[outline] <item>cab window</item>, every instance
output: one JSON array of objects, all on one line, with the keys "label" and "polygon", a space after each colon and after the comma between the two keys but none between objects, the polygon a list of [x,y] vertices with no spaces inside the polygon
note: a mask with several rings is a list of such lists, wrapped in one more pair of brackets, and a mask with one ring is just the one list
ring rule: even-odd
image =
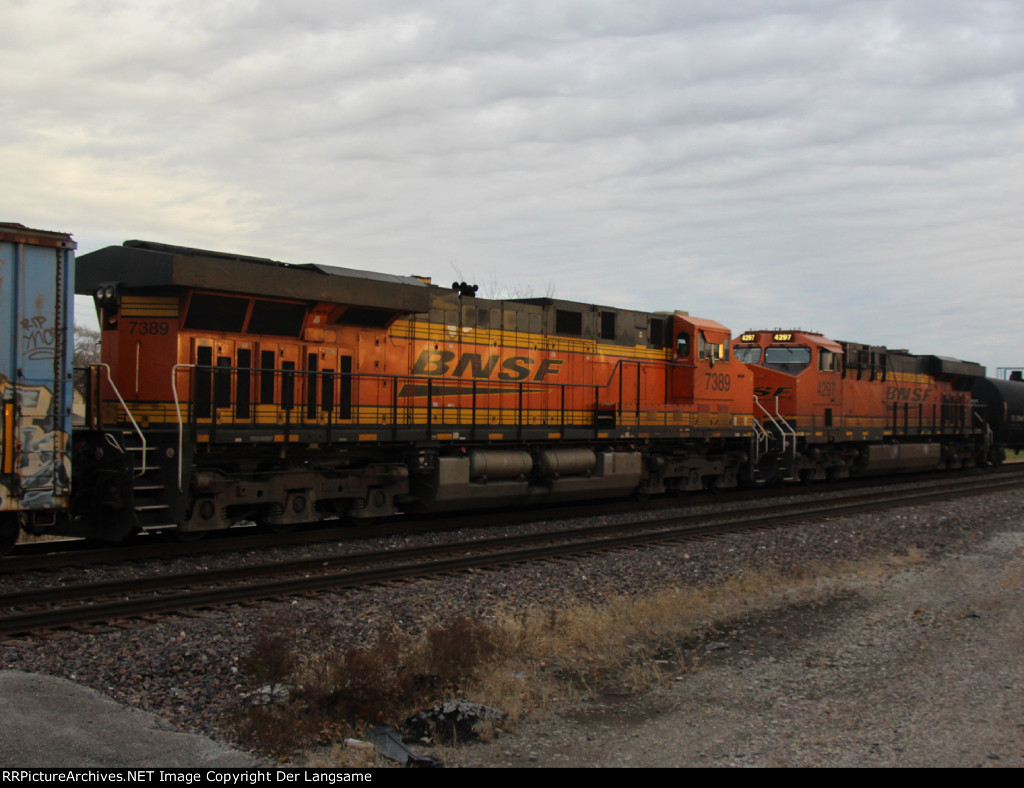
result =
[{"label": "cab window", "polygon": [[735,349],[735,357],[741,362],[749,364],[758,364],[761,360],[761,348],[758,346],[740,346]]},{"label": "cab window", "polygon": [[729,339],[725,338],[719,343],[715,343],[708,340],[704,331],[700,331],[698,337],[698,359],[709,359],[715,361],[729,361]]},{"label": "cab window", "polygon": [[676,353],[678,357],[688,357],[690,354],[690,338],[689,334],[685,332],[681,332],[677,338],[677,342]]},{"label": "cab window", "polygon": [[764,366],[788,374],[797,375],[810,365],[812,358],[811,348],[800,346],[771,346],[765,349],[764,358]]},{"label": "cab window", "polygon": [[819,352],[819,363],[818,367],[819,371],[824,371],[841,372],[841,368],[842,356],[822,347]]}]

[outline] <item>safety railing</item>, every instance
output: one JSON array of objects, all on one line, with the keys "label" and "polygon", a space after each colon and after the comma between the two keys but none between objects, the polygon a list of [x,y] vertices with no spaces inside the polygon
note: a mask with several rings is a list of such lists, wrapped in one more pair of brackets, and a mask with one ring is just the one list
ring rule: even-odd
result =
[{"label": "safety railing", "polygon": [[755,407],[760,410],[773,426],[780,442],[780,452],[786,459],[791,472],[795,469],[798,436],[796,430],[780,413],[779,396],[775,396],[774,409],[774,414],[768,411],[762,403],[759,397],[755,395],[754,399]]},{"label": "safety railing", "polygon": [[[555,429],[658,428],[752,429],[753,415],[707,409],[696,413],[691,402],[664,403],[670,372],[682,365],[660,362],[617,360],[598,382],[566,383],[529,379],[529,369],[524,366],[502,372],[523,380],[438,377],[179,364],[172,369],[172,402],[132,402],[132,411],[146,424],[174,425],[181,436],[187,427],[203,431],[214,439],[217,430],[238,427],[263,427],[287,431],[317,427],[326,431],[363,426],[409,434],[411,429],[424,428],[424,434],[446,427],[497,427],[522,430],[535,427]],[[129,412],[118,394],[118,405],[106,405],[107,418],[118,421],[118,413]]]},{"label": "safety railing", "polygon": [[[829,415],[820,412],[794,414],[787,417],[787,422],[799,432],[805,433],[832,429],[847,431],[881,431],[897,437],[936,434],[969,434],[979,430],[975,405],[963,403],[891,403],[876,411],[879,415],[847,415],[840,413]],[[769,415],[762,407],[760,411],[766,419]]]}]

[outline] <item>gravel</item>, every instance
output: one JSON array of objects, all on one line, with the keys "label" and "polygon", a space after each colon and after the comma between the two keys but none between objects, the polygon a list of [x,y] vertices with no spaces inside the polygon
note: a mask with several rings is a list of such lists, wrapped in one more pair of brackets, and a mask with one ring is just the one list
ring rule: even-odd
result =
[{"label": "gravel", "polygon": [[[196,614],[127,627],[0,643],[0,667],[63,676],[133,707],[157,713],[182,730],[225,739],[224,718],[246,688],[238,664],[250,650],[257,627],[268,615],[331,626],[339,643],[365,645],[385,625],[413,634],[442,619],[530,605],[588,601],[665,586],[696,586],[747,571],[785,572],[888,555],[912,555],[933,559],[883,578],[822,585],[820,597],[733,621],[725,630],[707,633],[703,669],[640,697],[594,700],[541,713],[491,744],[470,747],[448,758],[455,765],[1024,765],[1024,718],[1005,707],[1008,696],[1022,709],[1021,626],[1012,632],[992,632],[1007,598],[1021,611],[1021,582],[976,587],[996,592],[988,602],[959,603],[957,589],[975,588],[975,575],[957,574],[1010,555],[1021,575],[1023,492],[1001,493],[702,541],[610,552],[570,561],[562,560]],[[922,762],[914,743],[932,729],[976,728],[997,708],[1012,735],[993,733],[992,753],[948,746]],[[922,671],[909,686],[892,684],[891,695],[880,698],[850,690],[851,675],[870,686],[915,674],[914,659],[927,653],[947,667],[943,672]],[[935,605],[893,606],[892,599],[913,598],[921,584],[935,584]],[[48,581],[34,577],[0,579],[0,587]],[[127,570],[122,568],[81,570],[92,579]],[[381,540],[396,546],[418,543],[421,537],[393,537]],[[986,650],[1012,634],[1014,651]],[[185,565],[170,561],[164,568],[127,571],[179,571]],[[288,551],[289,557],[332,548],[327,546]],[[992,693],[966,704],[974,691]]]}]

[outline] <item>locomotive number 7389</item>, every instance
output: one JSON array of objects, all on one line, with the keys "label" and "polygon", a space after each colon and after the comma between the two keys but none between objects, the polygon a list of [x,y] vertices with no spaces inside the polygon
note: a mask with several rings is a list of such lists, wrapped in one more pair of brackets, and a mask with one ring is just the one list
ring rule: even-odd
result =
[{"label": "locomotive number 7389", "polygon": [[129,334],[140,335],[167,335],[169,332],[169,324],[165,321],[149,321],[129,320],[127,323],[129,327]]}]

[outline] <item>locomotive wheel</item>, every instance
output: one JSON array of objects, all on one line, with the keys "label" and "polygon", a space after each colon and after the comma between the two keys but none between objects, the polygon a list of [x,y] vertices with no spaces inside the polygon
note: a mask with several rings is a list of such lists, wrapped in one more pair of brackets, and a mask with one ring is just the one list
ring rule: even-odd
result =
[{"label": "locomotive wheel", "polygon": [[20,530],[20,526],[19,517],[17,513],[8,512],[0,514],[0,556],[7,555],[17,542]]}]

